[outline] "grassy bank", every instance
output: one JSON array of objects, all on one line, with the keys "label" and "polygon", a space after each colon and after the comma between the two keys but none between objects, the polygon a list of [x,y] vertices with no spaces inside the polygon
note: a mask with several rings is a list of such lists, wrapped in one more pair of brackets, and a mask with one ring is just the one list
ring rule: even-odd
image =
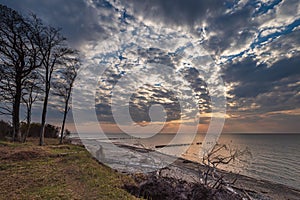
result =
[{"label": "grassy bank", "polygon": [[57,145],[57,140],[46,140],[47,145],[42,147],[37,146],[37,140],[31,140],[25,144],[4,142],[0,142],[0,199],[137,199],[121,188],[125,183],[133,181],[129,177],[122,175],[107,167],[99,164],[96,160],[92,159],[91,155],[82,147],[68,144],[64,145]]}]

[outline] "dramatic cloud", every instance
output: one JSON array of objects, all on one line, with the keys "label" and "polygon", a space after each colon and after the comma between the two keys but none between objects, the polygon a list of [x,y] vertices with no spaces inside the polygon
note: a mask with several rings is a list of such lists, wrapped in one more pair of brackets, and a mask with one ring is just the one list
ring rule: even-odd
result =
[{"label": "dramatic cloud", "polygon": [[[262,131],[273,131],[274,125],[281,130],[287,130],[293,132],[299,131],[298,123],[300,116],[299,110],[300,106],[300,3],[296,0],[231,0],[227,1],[213,0],[147,0],[143,1],[135,0],[72,0],[64,1],[60,0],[46,1],[31,0],[17,1],[0,0],[0,2],[23,13],[34,12],[46,22],[55,26],[62,27],[71,44],[80,49],[86,58],[86,67],[90,64],[97,67],[83,73],[91,80],[100,79],[98,86],[92,84],[86,87],[93,89],[97,88],[96,108],[98,119],[106,122],[113,122],[111,107],[111,97],[114,86],[137,64],[161,64],[181,73],[189,85],[195,92],[195,100],[202,115],[207,116],[211,111],[211,102],[210,95],[215,92],[208,90],[207,82],[215,86],[220,83],[212,81],[221,73],[227,89],[228,123],[224,131],[261,131],[250,126],[257,125],[266,126]],[[149,110],[150,106],[158,103],[165,106],[167,122],[174,122],[184,116],[179,112],[180,108],[176,94],[160,82],[153,81],[149,84],[141,87],[130,97],[130,115],[134,122],[150,121]],[[190,41],[201,45],[206,53],[214,59],[215,65],[193,66],[193,61],[179,57],[180,51],[186,44],[178,44],[184,36],[194,38]],[[171,38],[179,41],[173,46],[166,44],[166,48],[153,48],[151,41],[158,41],[162,44]],[[123,86],[118,103],[120,103],[126,91],[130,91],[133,86],[129,84]],[[201,71],[212,71],[210,81],[204,78]],[[103,69],[109,66],[102,77],[97,77],[97,68]],[[86,98],[92,98],[88,90],[82,92],[82,102]],[[113,56],[109,59],[104,57],[105,53],[111,52]],[[140,48],[130,49],[137,44],[144,44]],[[137,73],[147,80],[147,76],[142,74],[142,69]],[[128,46],[111,45],[119,42]],[[171,79],[170,75],[160,78]],[[295,128],[286,129],[287,125]],[[87,112],[86,117],[90,119]],[[161,68],[157,67],[156,72]]]}]

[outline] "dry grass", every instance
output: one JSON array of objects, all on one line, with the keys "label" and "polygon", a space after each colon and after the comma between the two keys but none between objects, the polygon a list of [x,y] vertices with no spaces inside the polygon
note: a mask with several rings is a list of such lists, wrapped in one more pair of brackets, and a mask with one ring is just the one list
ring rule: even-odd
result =
[{"label": "dry grass", "polygon": [[68,144],[64,145],[57,145],[57,140],[46,140],[47,146],[40,147],[36,145],[38,140],[31,140],[25,144],[0,142],[0,199],[137,199],[122,189],[124,183],[133,182],[131,178],[117,173],[111,169],[99,163],[91,157],[89,153],[82,147]]}]

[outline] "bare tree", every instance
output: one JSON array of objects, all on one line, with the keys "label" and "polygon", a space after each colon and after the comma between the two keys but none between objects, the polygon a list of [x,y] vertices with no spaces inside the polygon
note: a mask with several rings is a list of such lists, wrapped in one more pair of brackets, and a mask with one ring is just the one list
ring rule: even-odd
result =
[{"label": "bare tree", "polygon": [[24,88],[24,83],[31,72],[41,65],[41,60],[39,59],[40,51],[39,47],[35,44],[35,37],[38,33],[32,32],[36,29],[33,28],[34,21],[32,20],[23,18],[19,13],[5,6],[0,5],[0,78],[1,76],[0,85],[1,101],[3,106],[1,108],[1,114],[10,115],[12,116],[13,133],[13,140],[15,140],[15,136],[20,142],[22,138],[20,130],[20,106]]},{"label": "bare tree", "polygon": [[64,107],[62,111],[63,113],[63,119],[60,137],[60,144],[64,143],[63,142],[65,126],[66,118],[68,113],[70,109],[71,108],[69,104],[71,97],[72,90],[74,82],[77,76],[77,72],[80,66],[79,55],[78,57],[78,52],[74,51],[74,54],[63,59],[61,64],[65,66],[65,68],[61,70],[57,78],[58,79],[54,84],[54,90],[53,94],[58,96],[61,97],[64,105]]},{"label": "bare tree", "polygon": [[23,137],[23,142],[25,143],[30,130],[31,125],[32,107],[35,102],[39,100],[41,100],[40,95],[42,91],[41,88],[40,78],[38,74],[35,71],[26,82],[25,86],[26,84],[24,95],[22,96],[22,100],[26,107],[26,131]]},{"label": "bare tree", "polygon": [[53,73],[60,67],[59,63],[63,57],[73,53],[73,51],[67,47],[66,40],[60,33],[60,29],[58,29],[48,26],[43,28],[43,34],[40,34],[37,40],[39,46],[42,51],[42,68],[40,72],[41,73],[44,85],[44,89],[43,106],[41,122],[40,139],[39,145],[44,145],[44,135],[47,112],[49,97],[50,92],[52,85]]}]

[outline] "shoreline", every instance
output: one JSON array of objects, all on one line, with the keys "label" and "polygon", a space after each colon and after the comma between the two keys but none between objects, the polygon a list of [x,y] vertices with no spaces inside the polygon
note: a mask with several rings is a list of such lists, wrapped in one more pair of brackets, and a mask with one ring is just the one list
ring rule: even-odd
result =
[{"label": "shoreline", "polygon": [[[233,186],[234,189],[243,190],[247,191],[251,193],[256,193],[262,196],[266,197],[270,199],[281,200],[286,199],[295,200],[299,199],[300,195],[300,190],[296,188],[292,188],[292,187],[277,183],[266,180],[258,179],[247,176],[218,169],[218,171],[220,171],[225,175],[227,179],[232,180],[236,179],[237,177],[237,180]],[[180,158],[174,163],[173,164],[177,167],[178,167],[182,169],[187,169],[191,170],[195,172],[199,169],[197,169],[200,165],[200,168],[204,169],[204,166],[194,162],[181,158]]]},{"label": "shoreline", "polygon": [[[282,200],[284,199],[295,200],[299,199],[300,195],[300,189],[294,188],[278,183],[273,182],[266,180],[258,179],[247,176],[218,169],[226,178],[227,180],[232,181],[236,178],[238,178],[232,187],[234,190],[245,191],[250,194],[251,198],[256,199],[269,199]],[[197,174],[199,174],[199,169],[201,171],[205,170],[205,166],[195,162],[182,158],[178,158],[175,162],[169,165],[168,168],[173,171],[176,171],[176,176],[186,181],[191,182],[197,178]],[[122,144],[116,144],[128,149],[132,151],[143,152],[154,151],[146,148]],[[79,145],[83,145],[79,138],[70,139],[72,144]]]}]

